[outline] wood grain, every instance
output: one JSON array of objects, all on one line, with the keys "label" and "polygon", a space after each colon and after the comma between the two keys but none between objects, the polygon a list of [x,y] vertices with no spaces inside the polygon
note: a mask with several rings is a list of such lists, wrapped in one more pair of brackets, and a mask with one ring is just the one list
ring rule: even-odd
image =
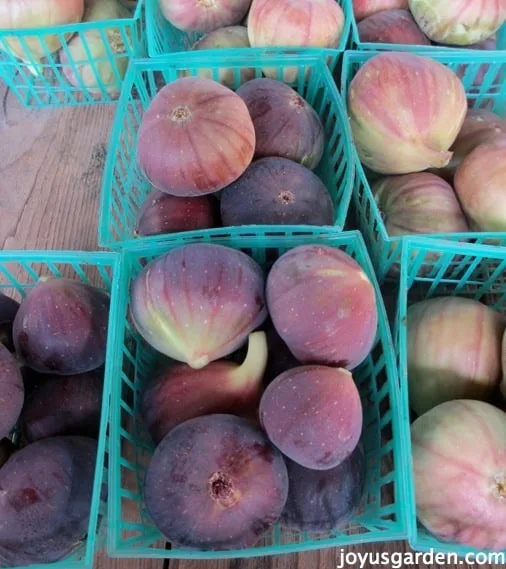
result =
[{"label": "wood grain", "polygon": [[[62,249],[93,250],[97,248],[97,220],[102,170],[115,106],[101,106],[40,111],[23,109],[10,94],[7,99],[6,115],[0,116],[0,242],[3,249]],[[330,549],[323,551],[292,555],[221,561],[136,560],[110,559],[102,552],[97,555],[96,566],[99,569],[336,569],[341,565],[340,549]],[[403,541],[385,544],[374,544],[351,548],[345,550],[363,553],[400,552],[411,551]],[[463,569],[474,566],[462,564],[455,566]],[[429,567],[421,562],[413,567]],[[0,98],[6,89],[0,85]],[[375,566],[369,563],[362,566],[368,569]]]}]

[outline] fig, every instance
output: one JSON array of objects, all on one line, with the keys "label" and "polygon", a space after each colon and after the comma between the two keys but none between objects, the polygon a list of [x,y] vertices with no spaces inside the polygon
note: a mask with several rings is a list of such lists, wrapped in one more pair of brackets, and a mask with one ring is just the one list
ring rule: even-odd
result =
[{"label": "fig", "polygon": [[[250,47],[247,29],[245,26],[230,26],[218,29],[207,34],[198,40],[191,48],[194,51],[214,49],[227,49],[246,48]],[[234,68],[219,68],[218,75],[218,81],[222,84],[232,88],[236,86],[236,72]],[[255,68],[243,67],[237,75],[239,84],[249,81],[255,77]],[[200,68],[197,72],[197,76],[209,79],[214,79],[213,68]],[[190,75],[189,71],[185,74]]]},{"label": "fig", "polygon": [[147,236],[211,228],[219,225],[217,205],[212,197],[207,195],[189,198],[173,196],[156,190],[148,194],[138,214],[134,231],[136,236]]},{"label": "fig", "polygon": [[8,351],[14,352],[14,346],[12,336],[12,330],[14,319],[19,308],[19,303],[13,299],[0,292],[0,343],[7,347]]},{"label": "fig", "polygon": [[195,369],[203,368],[211,362],[232,353],[244,343],[250,333],[263,323],[267,314],[264,296],[264,278],[262,270],[255,261],[240,251],[219,245],[196,243],[177,248],[149,263],[133,282],[130,307],[135,326],[144,339],[160,352]]},{"label": "fig", "polygon": [[348,109],[352,131],[358,154],[363,164],[375,172],[386,174],[403,174],[422,171],[431,167],[439,168],[447,165],[453,155],[449,150],[462,126],[467,110],[466,93],[461,82],[453,71],[441,63],[424,56],[399,52],[384,52],[372,57],[357,72],[350,84],[348,95]]},{"label": "fig", "polygon": [[364,492],[365,482],[365,457],[360,443],[347,459],[334,468],[326,470],[316,470],[308,469],[288,459],[286,460],[289,482],[289,489],[287,501],[280,520],[280,524],[287,529],[294,531],[325,532],[340,528],[347,523],[359,506]]},{"label": "fig", "polygon": [[262,78],[258,78],[247,82],[237,90],[237,94],[244,100],[253,121],[256,139],[255,158],[276,156],[282,157],[295,161],[312,170],[318,166],[323,154],[325,138],[323,126],[315,110],[293,89],[280,81]]},{"label": "fig", "polygon": [[345,369],[313,365],[294,368],[283,373],[268,385],[261,399],[259,413],[260,421],[272,443],[285,455],[302,466],[316,470],[332,469],[344,461],[353,451],[358,444],[362,428],[362,407],[359,393],[351,373]]},{"label": "fig", "polygon": [[407,339],[408,343],[407,364],[410,406],[419,415],[445,401],[456,399],[488,399],[500,381],[501,373],[501,342],[506,323],[501,315],[478,301],[462,297],[438,297],[415,303],[408,308],[407,317]]},{"label": "fig", "polygon": [[54,562],[68,555],[82,543],[88,531],[89,520],[93,488],[97,447],[96,441],[82,437],[54,437],[35,442],[14,453],[0,470],[0,486],[2,493],[0,504],[0,562],[8,566],[24,565]]},{"label": "fig", "polygon": [[15,318],[13,329],[13,337],[17,353],[30,367],[39,372],[57,375],[72,375],[86,372],[100,367],[105,361],[109,307],[109,297],[105,292],[84,283],[63,278],[50,278],[39,281],[22,302]]},{"label": "fig", "polygon": [[400,44],[427,45],[431,43],[415,22],[412,16],[408,10],[395,9],[379,12],[367,17],[358,23],[357,27],[360,39],[363,42]]},{"label": "fig", "polygon": [[499,29],[506,19],[506,3],[502,0],[495,2],[488,2],[481,0],[409,0],[409,6],[414,18],[421,29],[432,41],[449,45],[466,46],[477,43],[490,37]]},{"label": "fig", "polygon": [[267,344],[264,332],[256,332],[250,335],[247,355],[242,365],[227,361],[216,361],[199,370],[195,370],[185,364],[172,366],[148,384],[142,398],[142,417],[155,444],[159,443],[173,427],[191,418],[214,413],[230,413],[255,418],[263,389],[262,382],[267,360]]},{"label": "fig", "polygon": [[247,14],[251,0],[196,0],[158,0],[163,15],[172,25],[182,31],[203,33],[212,31],[227,26],[239,24]]},{"label": "fig", "polygon": [[455,172],[454,184],[456,193],[473,229],[488,232],[506,232],[506,134],[481,144],[466,156]]},{"label": "fig", "polygon": [[379,12],[397,9],[408,9],[408,0],[352,0],[353,11],[356,20],[359,21],[374,14]]},{"label": "fig", "polygon": [[224,414],[214,414],[191,419],[171,430],[156,449],[147,472],[144,491],[146,506],[156,525],[172,545],[201,550],[225,550],[251,547],[277,522],[286,502],[288,490],[288,475],[282,455],[270,445],[264,434],[244,419]]},{"label": "fig", "polygon": [[331,197],[323,182],[310,170],[286,158],[270,157],[254,161],[240,178],[222,191],[220,200],[221,218],[225,226],[273,224],[280,225],[334,225],[334,209]]},{"label": "fig", "polygon": [[73,376],[51,376],[41,385],[33,390],[26,402],[21,415],[21,423],[23,432],[27,441],[32,442],[40,439],[62,435],[78,435],[93,438],[98,438],[102,403],[103,377],[103,370],[95,371]]},{"label": "fig", "polygon": [[300,362],[322,364],[353,369],[367,357],[373,345],[377,327],[376,295],[374,287],[358,263],[338,248],[318,245],[302,245],[289,250],[276,261],[268,275],[266,293],[268,307],[274,326],[293,354]]},{"label": "fig", "polygon": [[293,356],[288,347],[273,327],[268,329],[266,334],[268,349],[268,357],[266,369],[264,375],[264,383],[267,384],[271,383],[277,376],[286,371],[301,366],[300,362]]},{"label": "fig", "polygon": [[185,197],[200,196],[220,190],[237,179],[248,167],[254,155],[255,143],[255,133],[253,124],[245,103],[236,93],[214,81],[198,77],[183,77],[163,87],[152,100],[142,119],[138,133],[137,148],[137,159],[141,169],[154,188],[172,195]]},{"label": "fig", "polygon": [[504,505],[506,494],[505,487],[506,457],[504,453],[504,441],[506,437],[506,413],[485,402],[468,400],[446,401],[433,408],[414,422],[411,427],[413,469],[415,485],[416,510],[419,521],[439,539],[481,549],[501,550],[506,548],[506,512]]},{"label": "fig", "polygon": [[16,424],[22,409],[24,400],[24,391],[23,380],[18,362],[5,346],[0,343],[0,439],[7,437]]}]

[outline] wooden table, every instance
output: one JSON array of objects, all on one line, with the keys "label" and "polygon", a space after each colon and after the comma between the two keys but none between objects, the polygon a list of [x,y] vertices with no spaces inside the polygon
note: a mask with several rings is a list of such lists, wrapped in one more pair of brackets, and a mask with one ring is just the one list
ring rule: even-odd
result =
[{"label": "wooden table", "polygon": [[[82,107],[57,110],[31,111],[22,108],[10,94],[7,99],[6,113],[0,113],[0,244],[5,249],[64,249],[97,250],[97,223],[101,176],[115,108],[111,106]],[[98,554],[96,568],[101,569],[220,569],[336,569],[342,564],[339,550],[331,550],[245,560],[217,561],[137,560],[111,560],[103,553]],[[393,542],[388,544],[376,544],[348,549],[357,552],[402,552],[410,550],[404,542]],[[5,88],[0,85],[0,98],[5,94]],[[464,568],[478,566],[463,564],[456,567]],[[414,567],[428,567],[420,562]],[[364,568],[371,568],[373,564],[366,564]]]}]

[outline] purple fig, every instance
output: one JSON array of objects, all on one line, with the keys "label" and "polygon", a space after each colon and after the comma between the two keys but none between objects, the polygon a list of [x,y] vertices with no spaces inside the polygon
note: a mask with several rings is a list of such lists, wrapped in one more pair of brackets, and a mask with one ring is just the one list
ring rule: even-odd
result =
[{"label": "purple fig", "polygon": [[14,322],[13,334],[16,351],[28,366],[39,372],[60,375],[72,375],[86,372],[100,367],[105,360],[109,306],[109,298],[107,294],[98,289],[80,282],[62,278],[50,278],[39,282],[22,302]]},{"label": "purple fig", "polygon": [[0,343],[4,344],[12,353],[14,350],[14,346],[12,338],[12,329],[14,320],[20,304],[18,302],[2,293],[0,293]]},{"label": "purple fig", "polygon": [[155,443],[159,443],[173,427],[191,418],[212,413],[231,413],[252,418],[256,417],[258,406],[263,389],[262,380],[267,360],[267,345],[264,331],[250,334],[247,355],[242,365],[223,360],[212,362],[204,368],[196,370],[185,364],[178,364],[171,367],[149,384],[144,394],[142,405],[142,416]]},{"label": "purple fig", "polygon": [[230,354],[245,342],[249,334],[265,320],[267,313],[264,295],[264,275],[259,265],[243,252],[219,245],[207,244],[191,244],[173,250],[149,263],[136,278],[133,283],[131,297],[131,311],[134,324],[141,335],[158,351],[195,369],[203,368],[210,362]]},{"label": "purple fig", "polygon": [[24,400],[24,394],[23,379],[18,362],[5,346],[0,344],[0,439],[7,436],[16,424],[22,409]]}]

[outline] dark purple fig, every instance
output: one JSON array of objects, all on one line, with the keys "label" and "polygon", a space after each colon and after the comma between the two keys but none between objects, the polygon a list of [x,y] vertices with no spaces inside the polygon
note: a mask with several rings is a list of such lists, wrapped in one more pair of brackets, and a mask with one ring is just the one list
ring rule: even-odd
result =
[{"label": "dark purple fig", "polygon": [[8,348],[12,353],[14,350],[14,346],[12,336],[12,329],[14,320],[20,304],[18,302],[2,293],[0,293],[0,342]]},{"label": "dark purple fig", "polygon": [[283,157],[299,163],[310,169],[315,169],[322,158],[325,139],[323,126],[315,110],[294,90],[284,83],[272,79],[258,78],[247,82],[237,90],[237,94],[242,97],[246,104],[254,124],[256,139],[255,157],[261,157],[274,156]]},{"label": "dark purple fig", "polygon": [[28,366],[42,373],[49,373],[57,375],[70,375],[82,373],[98,368],[104,363],[105,358],[109,309],[109,296],[101,290],[77,281],[61,278],[50,278],[39,282],[22,302],[14,322],[13,334],[16,351]]},{"label": "dark purple fig", "polygon": [[14,427],[18,419],[22,409],[24,400],[24,391],[23,380],[18,362],[5,346],[0,343],[0,439],[6,437]]},{"label": "dark purple fig", "polygon": [[265,321],[267,313],[264,296],[264,275],[259,265],[243,252],[223,246],[208,244],[192,244],[177,248],[149,263],[134,280],[131,295],[131,311],[133,320],[139,333],[158,351],[195,369],[203,368],[210,362],[228,355],[246,342],[248,335]]},{"label": "dark purple fig", "polygon": [[241,178],[223,190],[220,199],[221,215],[224,226],[230,226],[254,224],[304,225],[332,225],[334,221],[334,209],[330,194],[321,180],[310,170],[286,158],[268,157],[256,161],[251,164]]},{"label": "dark purple fig", "polygon": [[101,412],[103,383],[103,370],[95,370],[90,372],[72,376],[49,376],[44,383],[33,390],[26,402],[21,415],[21,425],[26,439],[29,443],[44,438],[62,435],[75,435],[98,438]]},{"label": "dark purple fig", "polygon": [[359,506],[364,492],[365,480],[365,460],[363,451],[360,444],[347,459],[335,468],[325,471],[308,469],[288,459],[286,461],[289,479],[289,489],[288,498],[280,520],[281,525],[290,530],[316,532],[325,532],[340,528],[347,523]]},{"label": "dark purple fig", "polygon": [[216,200],[210,195],[195,197],[183,197],[173,196],[157,190],[149,193],[144,203],[139,211],[134,232],[138,236],[147,236],[194,230],[211,228],[219,225],[219,218]]},{"label": "dark purple fig", "polygon": [[293,355],[285,343],[274,328],[270,328],[267,332],[268,356],[268,360],[266,370],[264,376],[264,383],[268,384],[274,380],[280,374],[290,369],[300,366],[301,364]]},{"label": "dark purple fig", "polygon": [[82,437],[54,437],[35,442],[14,453],[0,470],[0,562],[8,566],[27,565],[37,563],[47,563],[59,560],[81,545],[87,535],[94,479],[97,445],[96,441]]},{"label": "dark purple fig", "polygon": [[191,419],[173,428],[156,449],[146,475],[145,498],[147,508],[158,528],[173,545],[200,550],[226,550],[253,546],[260,538],[278,519],[285,505],[288,489],[287,471],[282,455],[272,447],[261,430],[254,427],[246,420],[230,415],[215,414]]},{"label": "dark purple fig", "polygon": [[214,361],[202,369],[196,370],[185,364],[178,364],[171,366],[149,383],[142,399],[142,416],[150,434],[155,443],[159,443],[173,427],[191,418],[214,413],[232,413],[250,418],[256,418],[263,389],[262,381],[267,360],[267,344],[264,332],[253,332],[249,338],[249,348],[246,357],[241,365],[225,360]]}]

